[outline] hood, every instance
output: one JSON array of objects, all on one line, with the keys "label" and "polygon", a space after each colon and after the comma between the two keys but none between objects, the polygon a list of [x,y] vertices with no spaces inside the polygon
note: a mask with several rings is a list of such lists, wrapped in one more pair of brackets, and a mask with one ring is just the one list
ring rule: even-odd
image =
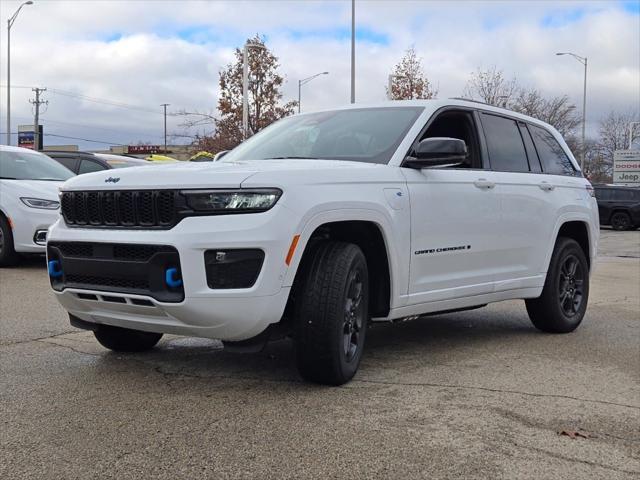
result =
[{"label": "hood", "polygon": [[122,169],[114,169],[80,175],[72,178],[64,184],[63,190],[119,190],[165,188],[204,188],[214,186],[221,188],[238,188],[242,181],[256,172],[255,168],[249,168],[231,164],[222,164],[187,162],[162,164],[151,167],[145,166]]},{"label": "hood", "polygon": [[21,180],[0,180],[0,191],[6,194],[10,194],[22,197],[29,197],[50,200],[58,200],[59,196],[59,190],[63,184],[63,181]]},{"label": "hood", "polygon": [[380,166],[358,162],[330,160],[257,160],[253,161],[225,162],[184,162],[155,166],[154,168],[138,167],[110,170],[76,176],[66,182],[62,190],[118,190],[164,188],[239,188],[243,182],[253,175],[263,172],[304,172],[326,170],[341,172],[348,168],[361,170],[374,168]]}]

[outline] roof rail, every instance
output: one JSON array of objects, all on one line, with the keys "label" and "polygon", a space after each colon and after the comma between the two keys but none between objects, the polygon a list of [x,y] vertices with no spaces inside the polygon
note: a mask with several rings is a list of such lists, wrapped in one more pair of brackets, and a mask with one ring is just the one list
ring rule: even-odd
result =
[{"label": "roof rail", "polygon": [[489,103],[478,100],[461,97],[451,97],[448,99],[453,100],[457,100],[464,101],[481,104],[498,108],[504,108],[498,106],[489,104]]}]

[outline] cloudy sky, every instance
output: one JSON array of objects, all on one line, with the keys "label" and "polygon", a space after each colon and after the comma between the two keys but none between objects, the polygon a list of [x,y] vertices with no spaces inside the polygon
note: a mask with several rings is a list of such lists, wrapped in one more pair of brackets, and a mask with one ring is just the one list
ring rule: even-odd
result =
[{"label": "cloudy sky", "polygon": [[[330,71],[303,88],[303,111],[349,103],[350,1],[182,1],[140,0],[114,1],[80,0],[72,1],[34,0],[34,5],[24,7],[12,29],[12,132],[18,125],[33,122],[30,86],[48,87],[44,97],[49,103],[42,117],[46,144],[77,144],[86,149],[141,142],[162,143],[162,103],[170,103],[169,111],[213,111],[218,98],[218,71],[233,59],[233,48],[241,46],[246,38],[259,32],[280,60],[280,72],[285,76],[284,99],[297,99],[297,80],[321,71]],[[589,58],[588,131],[596,132],[598,119],[610,110],[638,110],[640,102],[640,1],[412,1],[356,0],[356,101],[371,102],[384,100],[387,75],[409,45],[415,46],[430,80],[439,87],[439,97],[460,96],[472,70],[494,65],[526,86],[536,87],[548,95],[568,94],[576,104],[581,105],[583,69],[575,59],[553,55],[558,51],[571,51]],[[22,2],[3,0],[0,4],[0,132],[6,132],[6,20]],[[184,131],[179,117],[169,116],[169,133],[194,134],[196,130]],[[62,137],[77,137],[105,143],[72,140]]]}]

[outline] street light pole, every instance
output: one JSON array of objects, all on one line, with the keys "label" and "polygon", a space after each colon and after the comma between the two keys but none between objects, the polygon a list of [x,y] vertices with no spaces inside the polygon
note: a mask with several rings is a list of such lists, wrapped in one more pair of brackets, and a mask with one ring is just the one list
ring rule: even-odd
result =
[{"label": "street light pole", "polygon": [[559,52],[555,54],[559,56],[566,55],[570,55],[582,64],[584,65],[584,72],[583,95],[582,123],[581,156],[581,163],[580,167],[584,174],[584,168],[586,149],[586,141],[585,137],[586,123],[586,99],[587,77],[587,57],[582,57],[576,54],[569,52]]},{"label": "street light pole", "polygon": [[351,104],[355,103],[355,0],[352,0],[352,6],[351,45]]},{"label": "street light pole", "polygon": [[171,104],[165,103],[160,105],[164,108],[164,152],[166,155],[167,151],[167,107]]},{"label": "street light pole", "polygon": [[7,102],[6,106],[7,110],[6,135],[6,144],[11,145],[11,128],[10,105],[10,96],[11,92],[10,77],[10,37],[11,29],[21,9],[26,5],[31,5],[34,3],[30,0],[21,4],[12,16],[7,21]]},{"label": "street light pole", "polygon": [[298,113],[301,113],[301,87],[319,76],[323,75],[327,75],[330,73],[327,71],[323,72],[321,72],[301,80],[298,80]]},{"label": "street light pole", "polygon": [[242,129],[243,141],[248,137],[248,54],[250,48],[260,48],[264,50],[265,46],[261,44],[249,43],[245,43],[243,50],[243,101],[242,124]]}]

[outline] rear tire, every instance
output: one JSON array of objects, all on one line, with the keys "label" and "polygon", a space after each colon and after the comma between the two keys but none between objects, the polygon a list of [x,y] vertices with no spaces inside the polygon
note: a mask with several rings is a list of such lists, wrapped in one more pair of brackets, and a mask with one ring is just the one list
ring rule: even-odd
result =
[{"label": "rear tire", "polygon": [[139,352],[146,351],[154,347],[162,337],[162,334],[158,333],[147,332],[124,328],[106,325],[99,325],[94,334],[99,343],[106,348],[118,352]]},{"label": "rear tire", "polygon": [[0,215],[0,267],[14,266],[18,261],[18,255],[15,251],[12,230],[7,220],[4,216]]},{"label": "rear tire", "polygon": [[571,238],[559,237],[556,243],[542,293],[539,298],[525,300],[528,314],[535,327],[542,331],[550,333],[567,333],[576,329],[583,319],[587,307],[589,290],[589,268],[584,252],[578,243]]},{"label": "rear tire", "polygon": [[366,259],[358,246],[346,242],[329,241],[319,245],[312,253],[313,257],[301,273],[300,283],[296,290],[294,329],[297,366],[302,378],[317,383],[331,385],[340,385],[349,381],[356,373],[362,357],[368,320],[369,283]]},{"label": "rear tire", "polygon": [[631,229],[631,221],[630,217],[627,213],[623,212],[617,212],[612,215],[611,220],[611,225],[614,230],[621,231],[627,230]]}]

